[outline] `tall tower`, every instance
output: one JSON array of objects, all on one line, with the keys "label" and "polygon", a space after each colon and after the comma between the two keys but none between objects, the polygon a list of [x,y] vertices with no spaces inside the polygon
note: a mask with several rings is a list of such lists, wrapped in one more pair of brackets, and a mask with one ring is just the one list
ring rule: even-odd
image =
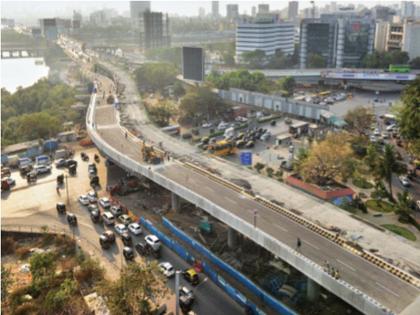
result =
[{"label": "tall tower", "polygon": [[214,18],[218,18],[220,16],[219,11],[219,2],[217,1],[212,1],[212,17]]}]

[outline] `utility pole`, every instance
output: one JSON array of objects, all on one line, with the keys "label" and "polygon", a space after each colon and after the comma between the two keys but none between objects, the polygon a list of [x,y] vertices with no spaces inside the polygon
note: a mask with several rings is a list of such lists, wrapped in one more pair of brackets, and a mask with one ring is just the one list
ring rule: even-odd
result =
[{"label": "utility pole", "polygon": [[67,206],[70,207],[69,191],[68,182],[68,175],[65,175],[66,184],[66,188],[67,202]]},{"label": "utility pole", "polygon": [[176,301],[176,305],[175,314],[178,315],[179,315],[179,292],[180,274],[181,270],[176,270],[175,277],[175,285]]}]

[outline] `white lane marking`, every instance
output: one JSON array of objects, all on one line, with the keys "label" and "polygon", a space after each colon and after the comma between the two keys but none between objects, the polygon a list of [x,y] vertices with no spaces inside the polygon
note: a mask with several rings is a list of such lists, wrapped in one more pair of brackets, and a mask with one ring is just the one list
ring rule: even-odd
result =
[{"label": "white lane marking", "polygon": [[383,289],[387,291],[397,297],[399,297],[399,295],[385,286],[377,282],[375,283]]},{"label": "white lane marking", "polygon": [[305,240],[303,240],[303,243],[309,245],[311,247],[312,247],[317,250],[320,250],[319,247],[318,247],[311,243]]},{"label": "white lane marking", "polygon": [[347,264],[343,262],[338,259],[336,259],[336,261],[345,266],[354,272],[356,271],[354,268]]},{"label": "white lane marking", "polygon": [[285,228],[276,223],[274,223],[275,226],[281,230],[285,232],[287,232],[289,231]]}]

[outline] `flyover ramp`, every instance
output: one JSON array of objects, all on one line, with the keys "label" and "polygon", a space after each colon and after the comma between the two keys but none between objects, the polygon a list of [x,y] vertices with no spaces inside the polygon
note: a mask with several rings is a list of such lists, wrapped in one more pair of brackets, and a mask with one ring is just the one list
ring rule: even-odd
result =
[{"label": "flyover ramp", "polygon": [[[399,313],[419,296],[420,292],[418,288],[359,256],[355,255],[332,241],[313,232],[304,225],[298,223],[256,201],[248,195],[240,193],[204,174],[199,173],[180,162],[173,160],[160,165],[149,165],[141,163],[140,140],[130,135],[126,138],[124,130],[116,126],[102,125],[95,121],[95,111],[96,95],[93,94],[86,121],[89,134],[98,148],[118,164],[135,173],[145,176],[169,190],[206,211],[213,216],[256,242],[347,302],[366,314],[382,314]],[[340,269],[341,280],[336,280],[323,271],[321,266],[326,259]],[[301,238],[303,242],[300,252],[294,250],[297,237]],[[253,227],[254,210],[258,210],[257,229]]]}]

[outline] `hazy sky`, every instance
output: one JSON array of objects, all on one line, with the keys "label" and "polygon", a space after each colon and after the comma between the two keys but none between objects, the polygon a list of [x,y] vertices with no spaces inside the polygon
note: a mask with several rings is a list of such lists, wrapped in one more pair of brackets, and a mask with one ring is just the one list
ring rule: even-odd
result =
[{"label": "hazy sky", "polygon": [[[31,21],[36,22],[38,18],[59,16],[68,17],[72,15],[73,10],[80,10],[82,14],[87,15],[93,11],[105,8],[114,8],[121,14],[128,14],[129,10],[129,1],[1,1],[1,17],[14,18],[17,22],[24,23]],[[168,0],[166,1],[152,1],[152,10],[166,12],[172,15],[175,14],[183,16],[197,16],[200,7],[204,7],[207,14],[211,11],[211,1],[184,1]],[[288,4],[288,0],[270,1],[219,1],[219,9],[221,14],[225,15],[227,3],[235,3],[239,4],[240,13],[248,12],[250,15],[252,6],[262,3],[266,3],[270,4],[270,9],[275,10],[285,8]],[[363,4],[369,7],[379,4],[389,5],[400,2],[390,1],[362,1],[358,0],[352,1],[335,1],[339,4],[347,4],[352,3],[356,5]],[[310,1],[300,1],[300,8],[306,7],[310,6]],[[332,1],[318,1],[314,2],[320,6],[327,4]]]}]

